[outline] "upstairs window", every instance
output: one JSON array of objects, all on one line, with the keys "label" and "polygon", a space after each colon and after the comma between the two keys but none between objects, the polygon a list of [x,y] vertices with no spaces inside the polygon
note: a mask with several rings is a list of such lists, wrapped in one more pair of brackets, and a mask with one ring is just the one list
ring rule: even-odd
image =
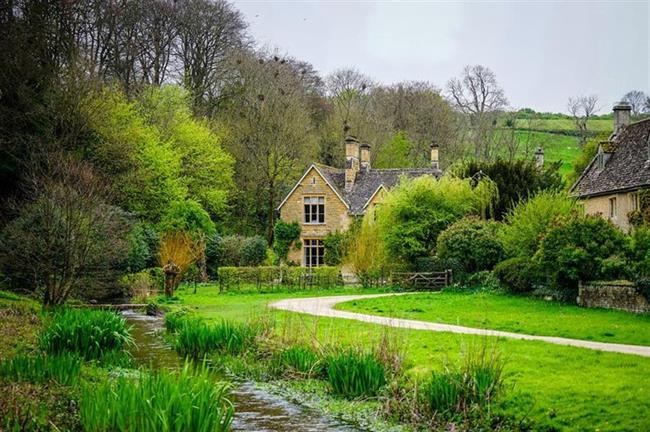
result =
[{"label": "upstairs window", "polygon": [[304,197],[304,224],[321,224],[325,223],[325,198],[321,196],[317,197],[311,196],[313,197]]},{"label": "upstairs window", "polygon": [[609,218],[611,219],[615,219],[617,214],[617,199],[614,197],[609,199]]}]

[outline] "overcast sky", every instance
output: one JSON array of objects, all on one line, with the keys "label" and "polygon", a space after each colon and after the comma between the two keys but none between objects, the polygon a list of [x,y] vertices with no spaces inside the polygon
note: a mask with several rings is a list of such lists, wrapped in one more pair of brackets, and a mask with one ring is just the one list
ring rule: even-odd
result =
[{"label": "overcast sky", "polygon": [[284,2],[234,1],[244,15],[257,42],[311,63],[323,75],[340,68],[353,67],[383,83],[392,83],[409,80],[425,80],[443,88],[450,77],[458,75],[466,64],[481,64],[493,69],[513,108],[531,107],[539,111],[565,111],[568,97],[580,94],[598,94],[604,114],[627,90],[638,89],[650,94],[650,0],[637,1],[564,2],[548,1],[512,2]]}]

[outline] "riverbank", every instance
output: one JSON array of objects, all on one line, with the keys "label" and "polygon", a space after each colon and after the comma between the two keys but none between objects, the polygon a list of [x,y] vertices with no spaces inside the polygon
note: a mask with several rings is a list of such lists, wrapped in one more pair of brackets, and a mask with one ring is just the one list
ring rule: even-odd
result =
[{"label": "riverbank", "polygon": [[[650,359],[620,354],[591,351],[579,348],[549,345],[543,342],[513,340],[402,329],[393,329],[388,332],[395,340],[400,340],[405,351],[405,375],[417,379],[424,379],[433,371],[442,371],[449,366],[457,364],[468,347],[487,340],[501,352],[505,360],[505,381],[508,392],[493,410],[523,425],[535,425],[535,429],[624,431],[650,429],[650,403],[647,397],[650,391],[646,378],[650,376]],[[220,294],[215,286],[200,286],[196,294],[182,289],[173,308],[185,307],[210,322],[217,322],[224,318],[243,321],[256,316],[267,316],[274,319],[278,333],[299,335],[303,339],[316,340],[321,344],[338,343],[352,346],[369,347],[386,333],[386,328],[372,324],[279,311],[268,311],[267,304],[290,297],[341,294],[352,294],[356,291],[306,293]],[[630,407],[634,407],[635,416],[630,414]]]}]

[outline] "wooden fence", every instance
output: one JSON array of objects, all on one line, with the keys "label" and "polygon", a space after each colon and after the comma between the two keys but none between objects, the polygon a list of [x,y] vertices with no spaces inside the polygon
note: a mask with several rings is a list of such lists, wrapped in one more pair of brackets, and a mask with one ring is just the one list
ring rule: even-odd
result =
[{"label": "wooden fence", "polygon": [[396,272],[391,275],[392,283],[402,288],[420,290],[438,290],[449,285],[452,282],[453,276],[452,270],[446,270],[441,272]]}]

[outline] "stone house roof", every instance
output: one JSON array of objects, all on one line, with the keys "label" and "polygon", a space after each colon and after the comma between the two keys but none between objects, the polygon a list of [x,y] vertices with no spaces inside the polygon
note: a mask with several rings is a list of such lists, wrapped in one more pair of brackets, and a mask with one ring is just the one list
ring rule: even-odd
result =
[{"label": "stone house roof", "polygon": [[[610,142],[600,146],[605,153],[596,155],[570,190],[573,195],[581,198],[640,188],[650,186],[650,118],[624,126],[617,134],[610,136]],[[599,157],[603,157],[604,164],[599,163]]]},{"label": "stone house roof", "polygon": [[389,189],[397,184],[402,176],[409,178],[414,178],[426,175],[430,175],[438,179],[442,174],[442,170],[430,168],[384,169],[378,169],[360,170],[357,174],[352,188],[348,193],[345,189],[345,170],[324,165],[318,164],[314,164],[326,181],[334,188],[336,193],[343,199],[348,206],[350,214],[355,215],[363,215],[366,205],[377,192],[380,186]]}]

